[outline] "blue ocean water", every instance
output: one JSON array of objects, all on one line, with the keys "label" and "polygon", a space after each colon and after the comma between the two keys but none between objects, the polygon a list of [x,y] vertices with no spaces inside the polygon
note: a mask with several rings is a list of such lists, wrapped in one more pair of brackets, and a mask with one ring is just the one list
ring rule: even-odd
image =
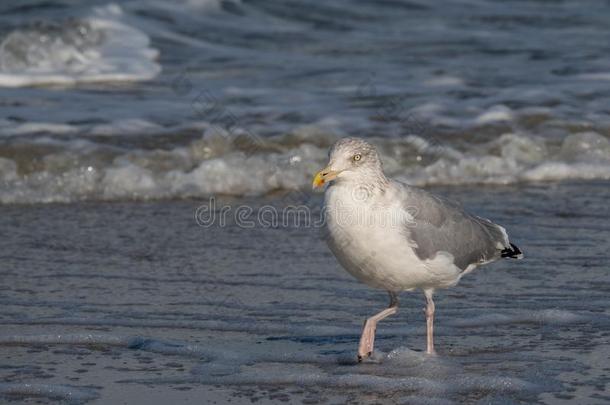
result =
[{"label": "blue ocean water", "polygon": [[610,9],[604,1],[452,1],[432,4],[414,1],[339,1],[335,2],[182,0],[172,3],[136,0],[117,3],[48,1],[0,4],[0,177],[1,203],[200,197],[218,193],[240,196],[307,188],[312,171],[324,162],[327,148],[336,138],[348,135],[372,138],[383,150],[387,170],[415,184],[510,183],[610,178],[610,146],[609,139],[610,66],[608,40]]}]

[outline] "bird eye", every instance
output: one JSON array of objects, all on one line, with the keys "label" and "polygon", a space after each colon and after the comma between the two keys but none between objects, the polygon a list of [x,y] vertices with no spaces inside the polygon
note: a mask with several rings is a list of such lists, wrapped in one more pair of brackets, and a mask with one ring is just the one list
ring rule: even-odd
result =
[{"label": "bird eye", "polygon": [[356,161],[360,161],[362,157],[361,154],[357,154],[353,156],[353,160]]}]

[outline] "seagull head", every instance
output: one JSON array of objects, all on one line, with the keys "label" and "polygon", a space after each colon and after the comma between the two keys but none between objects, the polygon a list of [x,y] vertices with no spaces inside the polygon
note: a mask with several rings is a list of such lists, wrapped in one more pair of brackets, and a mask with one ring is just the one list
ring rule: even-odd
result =
[{"label": "seagull head", "polygon": [[313,183],[313,189],[318,188],[332,181],[367,183],[373,181],[387,181],[382,170],[382,164],[378,153],[375,147],[370,143],[360,138],[350,138],[339,139],[331,148],[329,152],[329,161],[328,165],[314,176]]}]

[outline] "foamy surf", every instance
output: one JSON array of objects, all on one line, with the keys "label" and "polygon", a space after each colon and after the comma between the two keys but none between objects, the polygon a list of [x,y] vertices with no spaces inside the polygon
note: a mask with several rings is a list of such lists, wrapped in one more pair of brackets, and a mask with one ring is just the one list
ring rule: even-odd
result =
[{"label": "foamy surf", "polygon": [[82,18],[40,22],[16,29],[8,33],[0,44],[0,86],[5,87],[39,86],[44,85],[72,85],[80,83],[129,81],[137,81],[153,79],[160,71],[161,67],[155,60],[160,52],[151,47],[149,37],[141,31],[126,24],[123,20],[123,12],[120,6],[112,4],[107,6],[95,8],[91,14]]},{"label": "foamy surf", "polygon": [[[139,200],[202,198],[214,195],[247,196],[262,196],[279,191],[309,190],[311,175],[325,163],[328,148],[340,136],[316,127],[296,130],[291,134],[265,138],[237,132],[229,134],[205,123],[195,123],[190,126],[166,128],[144,120],[124,120],[106,124],[96,124],[88,127],[50,124],[0,124],[0,133],[5,134],[5,140],[0,146],[0,202],[4,203]],[[393,177],[417,186],[488,184],[502,185],[529,182],[542,182],[578,179],[610,179],[610,142],[603,135],[593,132],[570,134],[561,140],[507,133],[492,141],[462,146],[448,139],[444,141],[413,135],[401,138],[372,138],[381,151],[386,171]],[[84,135],[75,139],[75,132]]]}]

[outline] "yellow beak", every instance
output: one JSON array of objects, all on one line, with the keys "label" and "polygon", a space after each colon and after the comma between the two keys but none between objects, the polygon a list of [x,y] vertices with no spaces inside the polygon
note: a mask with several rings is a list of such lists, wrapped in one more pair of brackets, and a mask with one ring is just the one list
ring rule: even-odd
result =
[{"label": "yellow beak", "polygon": [[321,187],[328,182],[336,178],[340,172],[331,170],[328,167],[316,173],[314,177],[312,186],[314,190],[315,189]]}]

